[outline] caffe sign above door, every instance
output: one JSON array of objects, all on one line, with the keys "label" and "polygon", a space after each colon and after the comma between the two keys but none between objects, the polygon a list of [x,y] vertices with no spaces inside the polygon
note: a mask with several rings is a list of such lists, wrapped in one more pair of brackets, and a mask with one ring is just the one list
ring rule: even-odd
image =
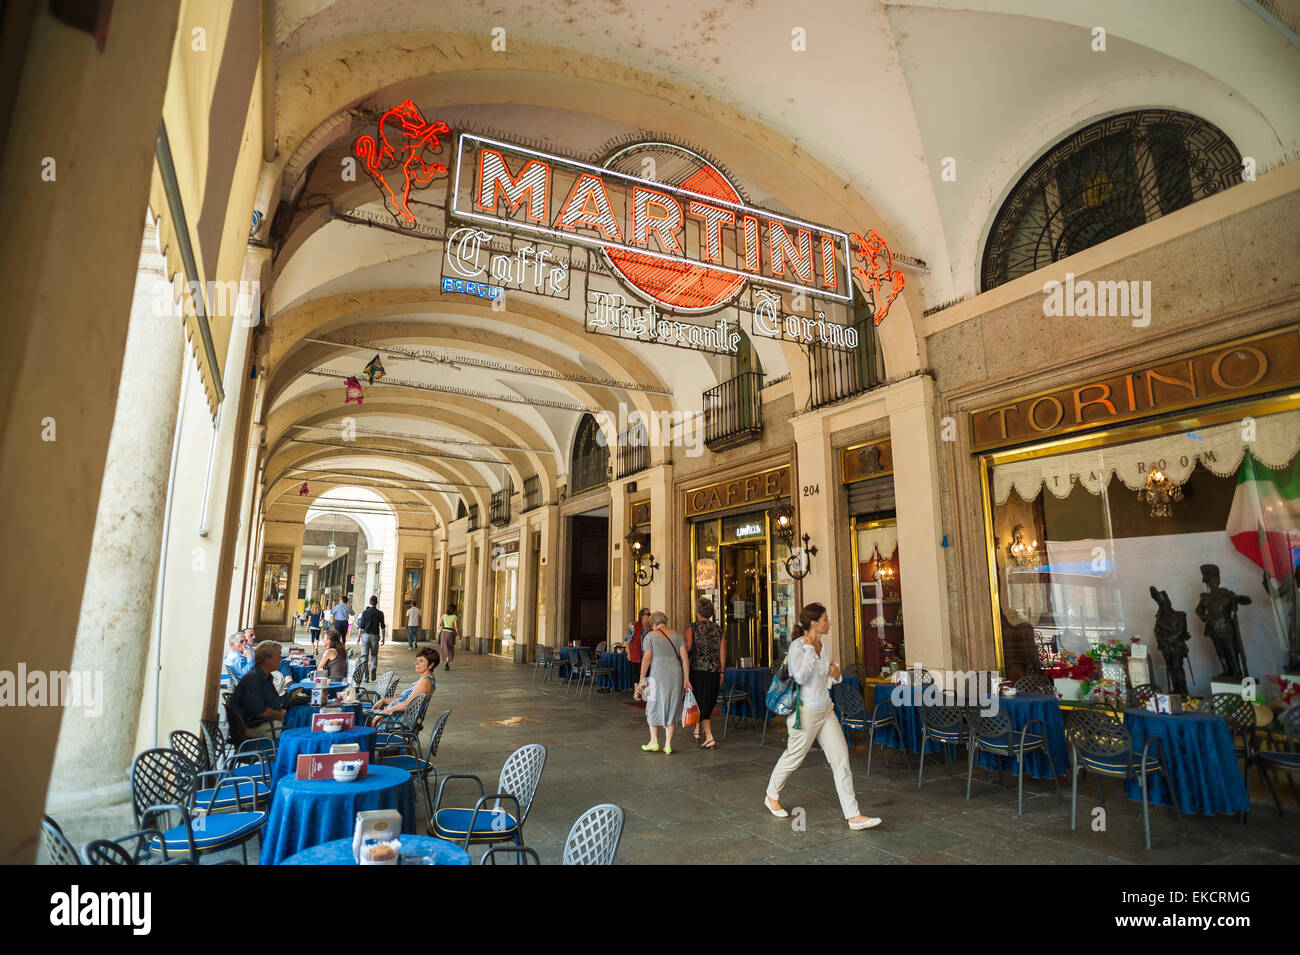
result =
[{"label": "caffe sign above door", "polygon": [[[851,302],[848,234],[744,204],[740,193],[718,168],[685,147],[662,143],[638,143],[619,151],[602,167],[467,133],[458,138],[451,211],[458,218],[558,241],[600,248],[610,268],[624,283],[669,310],[688,313],[710,312],[733,302],[749,282],[845,303]],[[644,172],[639,176],[618,170],[630,168]]]},{"label": "caffe sign above door", "polygon": [[790,467],[786,465],[750,475],[687,490],[684,496],[685,516],[690,517],[787,497],[790,493]]}]

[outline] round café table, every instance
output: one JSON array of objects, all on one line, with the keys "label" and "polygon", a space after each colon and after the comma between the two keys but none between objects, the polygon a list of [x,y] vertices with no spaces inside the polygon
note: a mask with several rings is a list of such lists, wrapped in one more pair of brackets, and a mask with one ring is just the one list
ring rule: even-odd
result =
[{"label": "round caf\u00e9 table", "polygon": [[[1203,713],[1157,714],[1143,708],[1132,708],[1124,710],[1124,723],[1130,732],[1136,759],[1149,738],[1160,737],[1164,748],[1165,768],[1177,795],[1180,812],[1209,815],[1250,811],[1250,803],[1227,722],[1219,715]],[[1170,792],[1163,773],[1148,774],[1148,790],[1152,804],[1171,805]],[[1135,778],[1124,783],[1124,790],[1130,799],[1141,801],[1141,783]]]},{"label": "round caf\u00e9 table", "polygon": [[[632,663],[628,661],[626,653],[616,652],[603,652],[600,659],[601,666],[613,669],[612,680],[612,689],[620,691],[631,689],[639,676],[640,664],[636,664],[635,677]],[[607,689],[611,688],[611,677],[603,675],[598,680],[598,687]]]},{"label": "round caf\u00e9 table", "polygon": [[[304,727],[310,727],[312,717],[321,711],[323,707],[304,705],[288,707],[283,727],[284,731]],[[355,716],[354,725],[363,723],[363,709],[361,704],[332,704],[330,708],[335,708],[345,712],[352,712]]]},{"label": "round caf\u00e9 table", "polygon": [[[1012,738],[1013,749],[1017,740],[1016,731],[1023,730],[1031,720],[1042,720],[1041,724],[1035,726],[1031,732],[1043,733],[1051,758],[1051,767],[1055,769],[1055,776],[1068,775],[1070,763],[1059,699],[1052,694],[1018,694],[1013,697],[1000,697],[997,701],[999,708],[1009,714],[1013,729]],[[1051,779],[1053,774],[1046,756],[1040,749],[1026,754],[1025,763],[1029,775],[1036,779]],[[1002,766],[1009,768],[1013,776],[1017,774],[1018,761],[1015,756],[1003,757],[981,750],[976,765],[995,772]]]},{"label": "round caf\u00e9 table", "polygon": [[313,732],[309,726],[282,731],[278,739],[276,759],[272,774],[272,789],[283,777],[296,775],[298,757],[302,755],[328,753],[335,744],[358,743],[369,754],[373,763],[376,731],[372,728],[364,727],[332,733],[321,731]]},{"label": "round caf\u00e9 table", "polygon": [[285,776],[276,788],[262,837],[261,865],[275,865],[306,849],[336,840],[351,839],[357,812],[381,809],[395,809],[402,815],[402,833],[415,832],[414,791],[408,770],[371,764],[365,776],[352,782],[337,782],[333,780],[301,780]]},{"label": "round caf\u00e9 table", "polygon": [[[403,834],[401,838],[401,854],[432,856],[435,865],[472,865],[471,859],[468,853],[457,844],[430,836]],[[295,854],[279,863],[283,865],[357,865],[353,853],[352,837],[319,845]]]},{"label": "round caf\u00e9 table", "polygon": [[[738,718],[764,720],[768,713],[765,702],[766,694],[772,680],[772,668],[740,668],[730,667],[725,670],[722,689],[738,689],[748,693],[748,701],[733,705],[732,715]],[[715,712],[721,713],[721,703]]]}]

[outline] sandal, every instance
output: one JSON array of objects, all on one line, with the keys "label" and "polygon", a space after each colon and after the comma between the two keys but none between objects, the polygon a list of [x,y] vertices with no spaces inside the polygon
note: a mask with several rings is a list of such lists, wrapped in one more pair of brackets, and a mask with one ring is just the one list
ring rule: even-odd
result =
[{"label": "sandal", "polygon": [[716,740],[713,738],[708,738],[705,742],[701,744],[699,748],[711,750],[716,748]]},{"label": "sandal", "polygon": [[641,749],[646,752],[658,752],[660,748],[659,744],[648,744],[641,745]]}]

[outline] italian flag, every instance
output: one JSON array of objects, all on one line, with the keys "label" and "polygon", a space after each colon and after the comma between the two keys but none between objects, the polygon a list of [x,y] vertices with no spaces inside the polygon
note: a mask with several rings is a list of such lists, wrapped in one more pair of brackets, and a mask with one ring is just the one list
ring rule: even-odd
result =
[{"label": "italian flag", "polygon": [[1240,467],[1226,530],[1235,548],[1267,573],[1276,581],[1281,581],[1294,567],[1293,549],[1300,548],[1300,466],[1294,466],[1289,474],[1285,470],[1275,471],[1258,463],[1248,450]]}]

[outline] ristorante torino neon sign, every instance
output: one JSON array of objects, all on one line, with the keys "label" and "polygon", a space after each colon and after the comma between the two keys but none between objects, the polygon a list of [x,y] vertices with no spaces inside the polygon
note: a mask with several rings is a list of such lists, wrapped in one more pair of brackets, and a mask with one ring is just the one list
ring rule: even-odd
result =
[{"label": "ristorante torino neon sign", "polygon": [[461,134],[458,143],[451,209],[454,216],[601,249],[613,270],[628,284],[666,308],[681,312],[708,312],[730,303],[749,282],[847,303],[853,299],[848,270],[850,247],[846,233],[743,204],[737,190],[716,167],[684,147],[660,143],[636,144],[611,157],[622,167],[643,168],[656,157],[657,179],[647,179],[471,134]]}]

